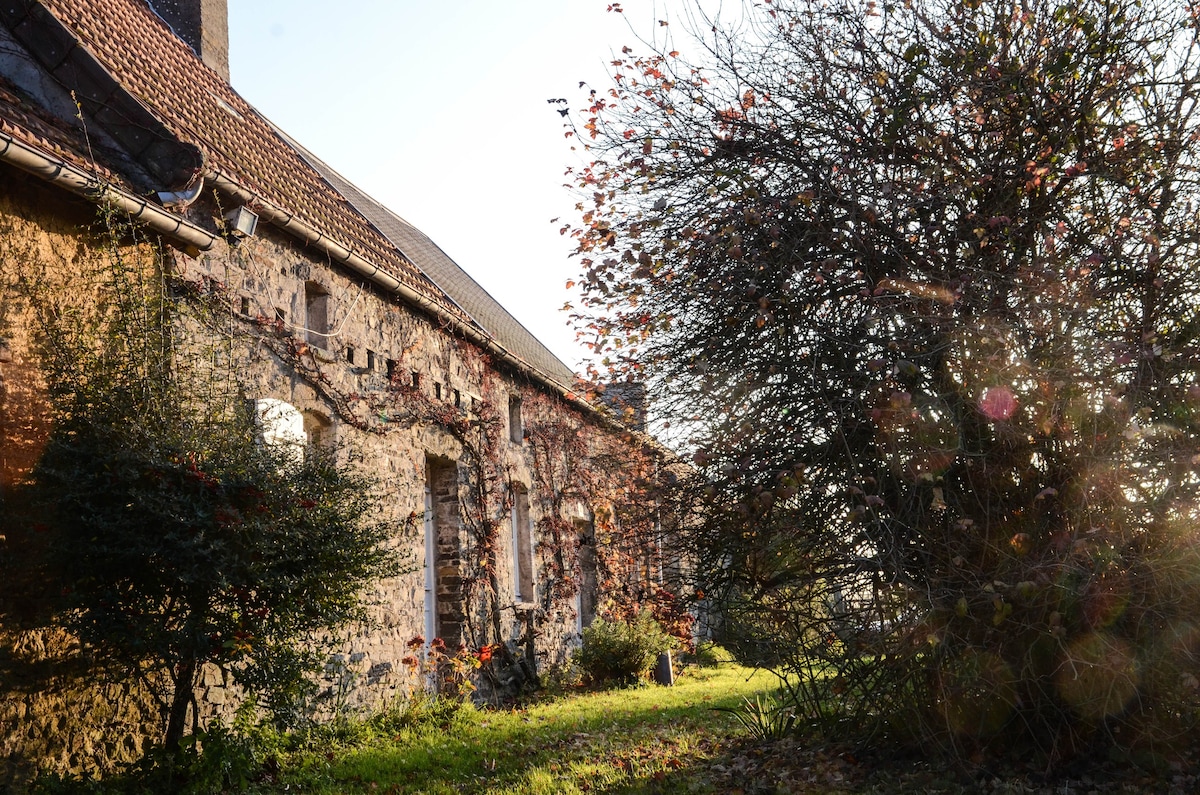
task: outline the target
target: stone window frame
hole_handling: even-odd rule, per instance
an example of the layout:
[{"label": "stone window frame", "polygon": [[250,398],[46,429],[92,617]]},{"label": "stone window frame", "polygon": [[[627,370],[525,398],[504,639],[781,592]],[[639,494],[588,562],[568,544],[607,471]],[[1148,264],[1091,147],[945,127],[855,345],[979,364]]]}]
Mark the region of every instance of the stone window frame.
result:
[{"label": "stone window frame", "polygon": [[534,562],[534,552],[536,544],[530,507],[531,501],[528,487],[521,483],[515,481],[510,484],[510,526],[511,532],[510,545],[514,601],[518,604],[534,603],[536,599],[537,578]]},{"label": "stone window frame", "polygon": [[522,414],[522,398],[518,395],[510,395],[509,399],[508,414],[509,438],[511,442],[519,444],[524,441],[524,428]]},{"label": "stone window frame", "polygon": [[576,559],[579,571],[578,585],[575,602],[576,614],[576,632],[580,635],[597,618],[599,603],[599,572],[596,547],[595,522],[591,516],[573,518],[572,523],[577,539]]},{"label": "stone window frame", "polygon": [[329,348],[329,341],[332,336],[330,320],[331,298],[328,288],[318,281],[308,280],[304,282],[304,315],[305,319],[304,328],[306,341],[310,346],[323,350]]},{"label": "stone window frame", "polygon": [[301,413],[303,418],[305,434],[309,445],[324,447],[332,447],[335,442],[335,427],[331,417],[323,412],[312,410],[303,410]]}]

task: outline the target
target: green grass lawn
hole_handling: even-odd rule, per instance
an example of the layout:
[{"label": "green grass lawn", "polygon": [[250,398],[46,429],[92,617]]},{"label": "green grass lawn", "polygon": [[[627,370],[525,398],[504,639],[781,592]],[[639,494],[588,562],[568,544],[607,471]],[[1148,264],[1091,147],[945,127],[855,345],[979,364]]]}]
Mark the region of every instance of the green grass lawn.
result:
[{"label": "green grass lawn", "polygon": [[261,792],[354,793],[600,793],[719,792],[706,778],[706,764],[739,729],[733,717],[712,708],[739,706],[741,699],[774,687],[772,676],[727,664],[715,669],[692,669],[672,687],[653,686],[548,699],[516,710],[461,710],[439,724],[400,729],[391,737],[377,736],[354,748],[311,747],[284,755],[278,780]]},{"label": "green grass lawn", "polygon": [[825,741],[814,735],[794,734],[769,741],[754,737],[726,710],[775,688],[773,676],[726,664],[717,668],[691,669],[671,689],[657,686],[546,698],[518,709],[481,710],[444,700],[401,701],[380,715],[337,723],[290,735],[256,732],[219,741],[211,734],[201,761],[179,774],[153,767],[102,780],[43,778],[32,790],[45,795],[158,795],[165,792],[214,793],[521,793],[602,793],[633,795],[680,793],[735,793],[739,795],[950,795],[1018,793],[1180,793],[1200,793],[1200,766],[1189,752],[1174,766],[1154,771],[1099,760],[1052,780],[1018,760],[987,768],[883,748]]}]

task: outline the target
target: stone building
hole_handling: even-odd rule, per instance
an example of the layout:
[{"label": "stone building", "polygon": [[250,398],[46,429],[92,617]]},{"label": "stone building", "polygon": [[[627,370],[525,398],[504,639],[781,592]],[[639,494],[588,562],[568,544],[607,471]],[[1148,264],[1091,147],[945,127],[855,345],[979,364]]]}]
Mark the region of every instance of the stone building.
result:
[{"label": "stone building", "polygon": [[[74,279],[98,253],[88,228],[103,205],[161,241],[170,272],[207,294],[238,340],[243,390],[255,400],[268,434],[347,449],[378,477],[395,518],[414,517],[412,533],[397,541],[411,549],[416,571],[379,584],[377,621],[331,661],[328,687],[347,684],[351,703],[371,704],[408,685],[403,661],[413,637],[442,637],[450,648],[504,644],[526,668],[546,669],[565,660],[580,631],[605,604],[634,604],[656,593],[652,512],[638,502],[637,479],[656,470],[650,443],[577,395],[574,375],[421,232],[366,195],[263,118],[228,83],[225,0],[10,0],[0,5],[0,482],[0,516],[10,516],[0,557],[14,575],[0,598],[0,759],[8,759],[10,778],[35,763],[72,771],[136,756],[160,725],[154,706],[132,686],[91,685],[86,657],[70,637],[41,623],[43,600],[36,564],[37,524],[17,518],[21,490],[51,429],[29,294],[19,287],[36,278],[86,302]],[[200,712],[212,715],[233,699],[222,671],[212,670],[200,695]],[[520,671],[494,671],[491,687],[512,686]]]}]

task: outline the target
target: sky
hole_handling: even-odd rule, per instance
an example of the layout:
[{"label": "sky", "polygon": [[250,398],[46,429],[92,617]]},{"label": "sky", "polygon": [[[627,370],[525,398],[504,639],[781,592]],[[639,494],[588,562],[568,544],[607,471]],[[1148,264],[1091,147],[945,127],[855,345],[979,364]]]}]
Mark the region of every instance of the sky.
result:
[{"label": "sky", "polygon": [[466,0],[443,4],[420,0],[229,0],[231,85],[270,120],[358,186],[422,230],[560,358],[578,372],[585,353],[561,308],[571,297],[564,286],[578,271],[570,240],[558,232],[564,222],[577,220],[573,197],[564,186],[566,166],[581,161],[564,134],[563,119],[547,99],[563,97],[579,108],[589,86],[604,87],[611,54],[627,44],[641,50],[630,27],[653,36],[657,18],[666,16],[665,0],[625,0],[623,14],[608,12],[609,0]]}]

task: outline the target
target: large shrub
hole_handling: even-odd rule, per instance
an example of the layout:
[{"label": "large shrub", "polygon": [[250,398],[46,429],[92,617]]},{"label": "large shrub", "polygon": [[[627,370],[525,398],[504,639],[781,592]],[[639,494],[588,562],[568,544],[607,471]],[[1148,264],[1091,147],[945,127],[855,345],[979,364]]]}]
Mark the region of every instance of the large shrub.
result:
[{"label": "large shrub", "polygon": [[584,630],[582,646],[577,653],[577,660],[587,680],[594,684],[633,684],[645,676],[660,654],[673,648],[677,642],[665,632],[648,611],[642,611],[629,622],[599,618]]},{"label": "large shrub", "polygon": [[720,641],[744,658],[770,665],[790,682],[803,719],[877,738],[878,722],[916,732],[924,747],[1044,750],[1047,765],[1077,750],[1113,743],[1161,750],[1186,739],[1196,700],[1200,427],[1200,105],[1200,38],[1194,6],[1166,1],[887,2],[777,0],[721,6],[721,19],[702,18],[709,3],[690,3],[692,18],[665,20],[644,53],[628,49],[614,62],[613,86],[587,95],[575,133],[591,162],[578,173],[584,323],[611,380],[632,377],[646,383],[660,423],[693,452],[697,476],[680,480],[691,556]]},{"label": "large shrub", "polygon": [[[105,250],[94,272],[79,275],[95,291],[96,301],[72,306],[72,297],[35,284],[29,288],[38,310],[39,334],[54,415],[54,429],[34,476],[48,523],[54,527],[63,598],[62,621],[107,663],[106,675],[140,678],[162,688],[167,752],[178,749],[205,665],[225,668],[245,693],[284,716],[342,629],[364,618],[367,586],[402,569],[400,556],[389,541],[399,528],[380,521],[374,482],[331,449],[265,443],[239,381],[234,343],[204,327],[206,306],[195,286],[170,277],[161,250],[112,218],[106,218]],[[118,244],[132,235],[139,245]]]}]

